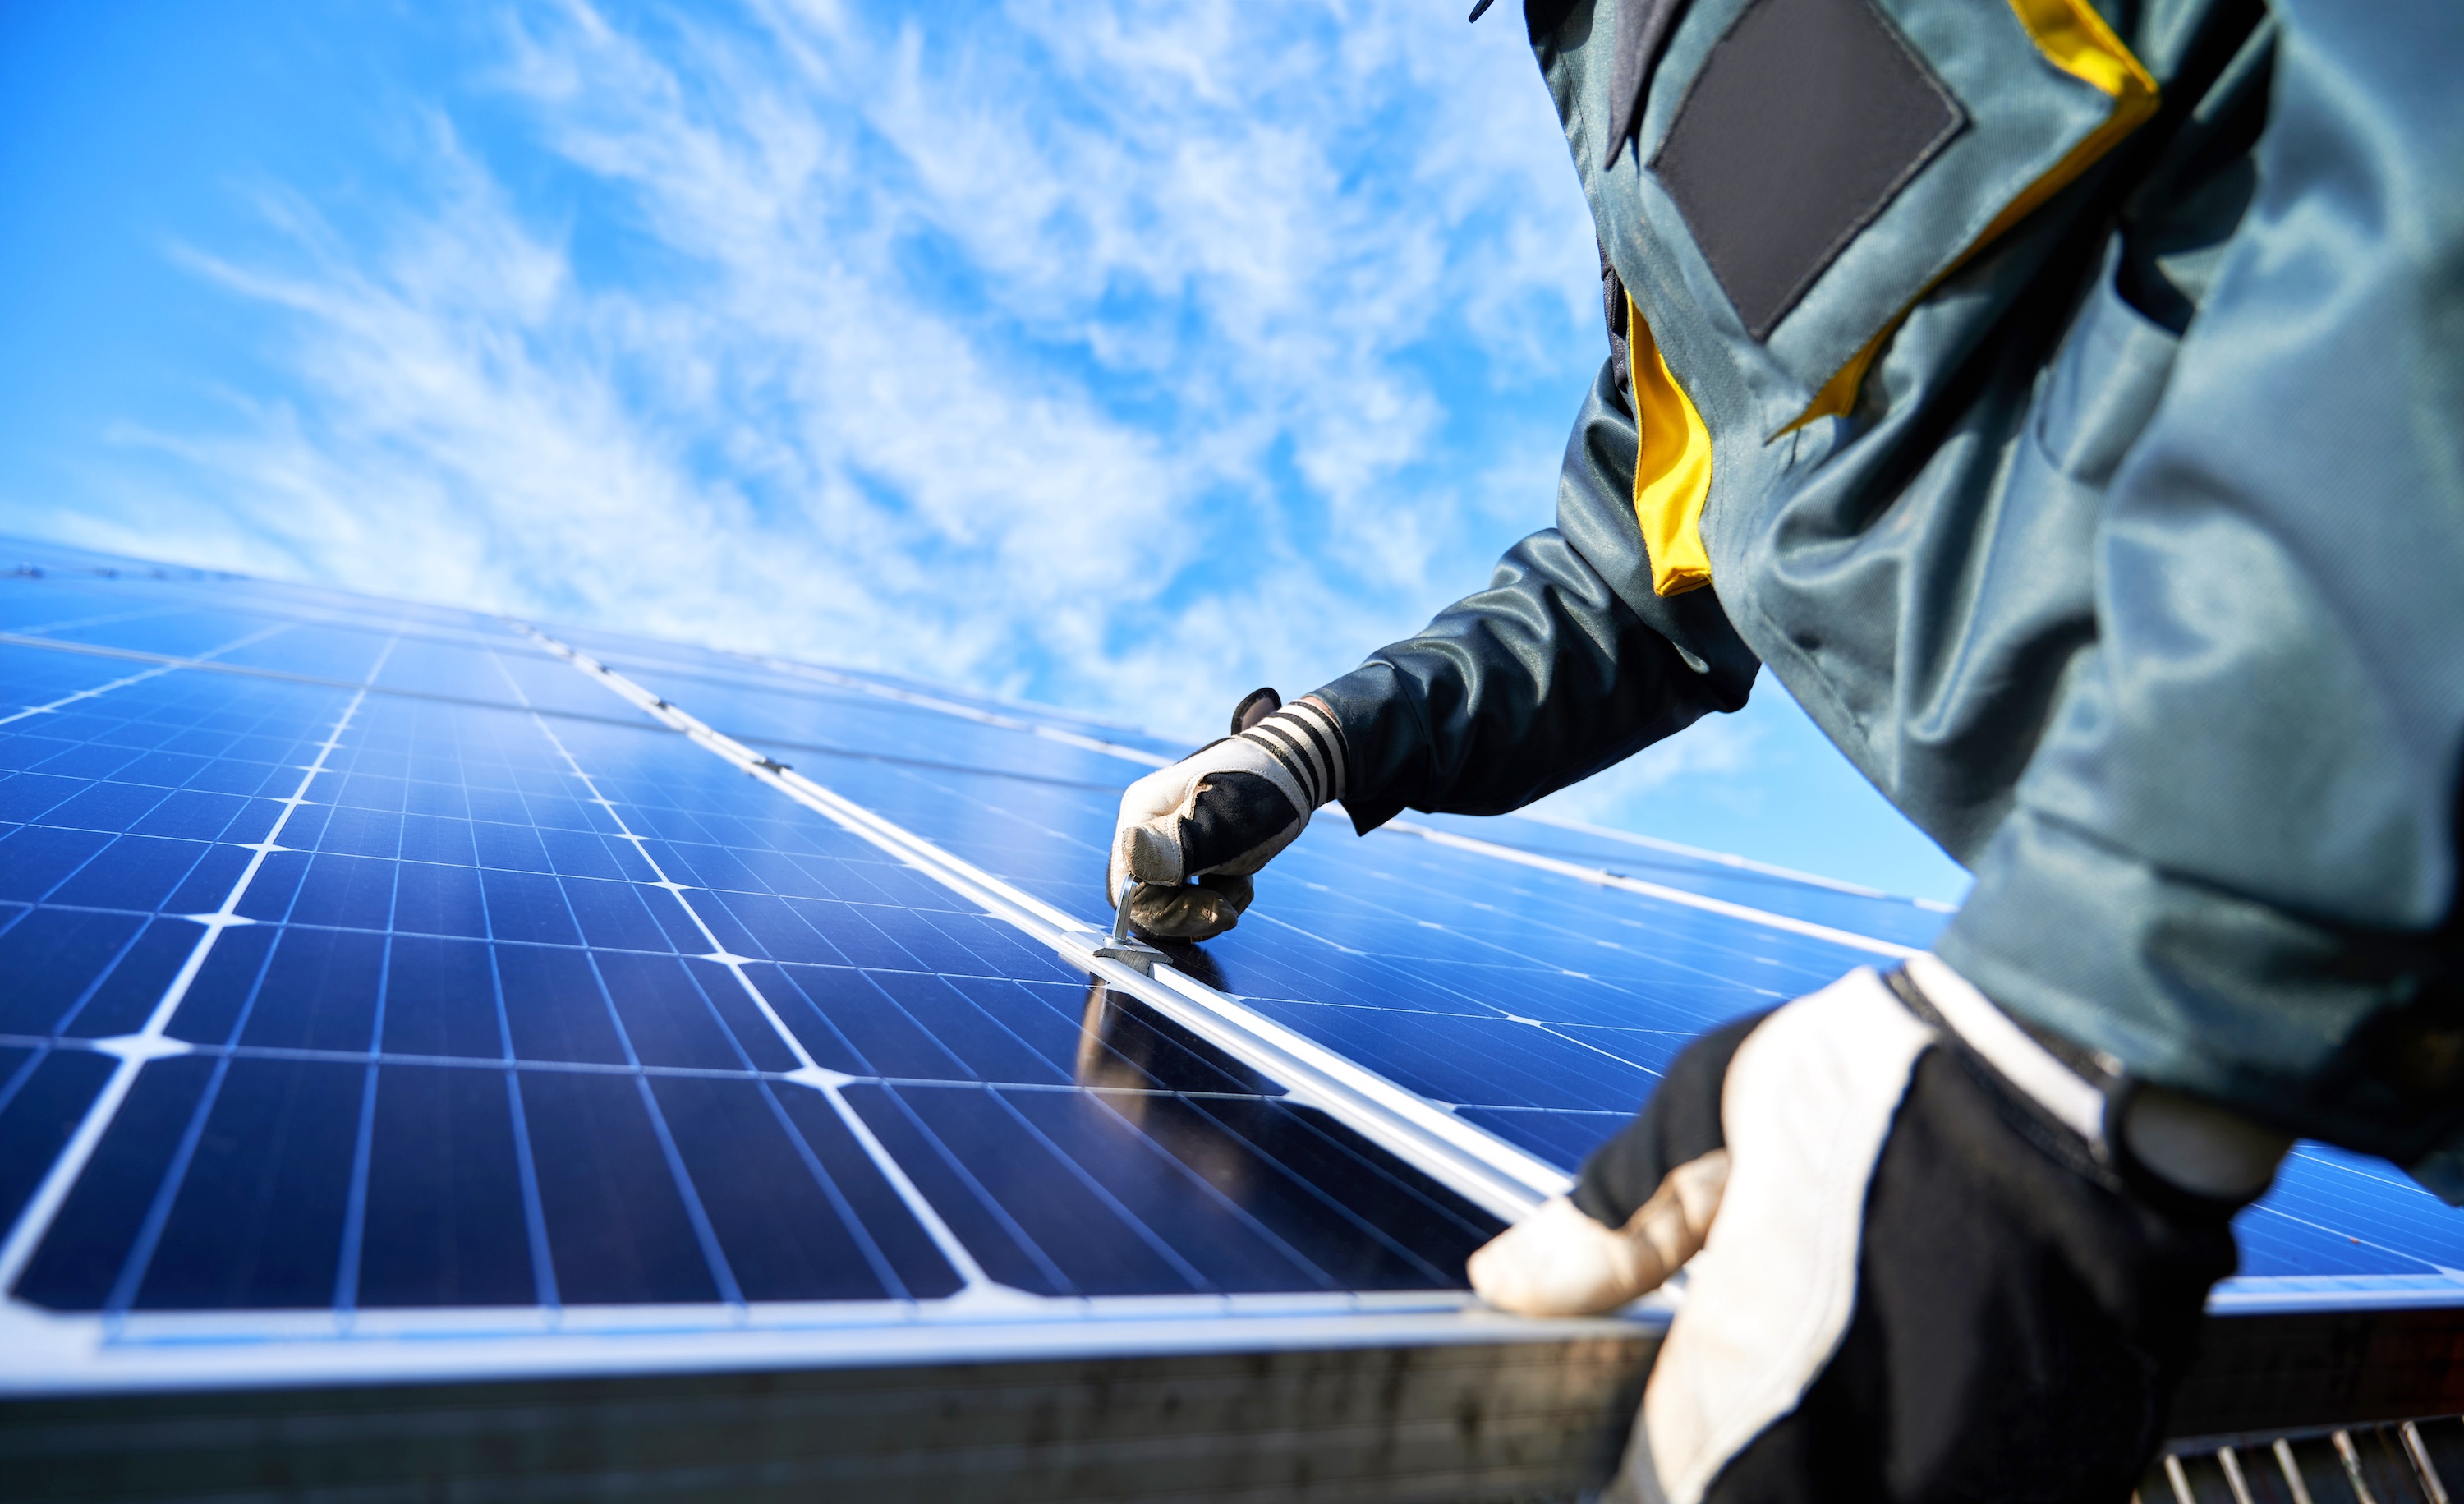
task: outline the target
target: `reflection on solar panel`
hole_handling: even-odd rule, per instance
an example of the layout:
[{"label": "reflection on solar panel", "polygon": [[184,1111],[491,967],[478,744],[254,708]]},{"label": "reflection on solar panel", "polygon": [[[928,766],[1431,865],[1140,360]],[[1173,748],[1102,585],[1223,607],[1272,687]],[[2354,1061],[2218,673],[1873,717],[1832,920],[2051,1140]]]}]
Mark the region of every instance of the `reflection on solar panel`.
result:
[{"label": "reflection on solar panel", "polygon": [[[1616,833],[1520,819],[1412,818],[1363,843],[1322,821],[1265,876],[1249,921],[1148,978],[1091,958],[1102,929],[1101,857],[1120,786],[1177,749],[1131,728],[896,679],[114,561],[20,543],[0,611],[0,1390],[30,1393],[1094,1355],[1648,1339],[1658,1317],[1529,1324],[1473,1311],[1462,1286],[1466,1252],[1567,1178],[1695,1030],[1925,944],[1940,907]],[[2215,1304],[2242,1313],[2464,1308],[2464,1220],[2382,1165],[2307,1146],[2241,1226],[2245,1268]]]}]

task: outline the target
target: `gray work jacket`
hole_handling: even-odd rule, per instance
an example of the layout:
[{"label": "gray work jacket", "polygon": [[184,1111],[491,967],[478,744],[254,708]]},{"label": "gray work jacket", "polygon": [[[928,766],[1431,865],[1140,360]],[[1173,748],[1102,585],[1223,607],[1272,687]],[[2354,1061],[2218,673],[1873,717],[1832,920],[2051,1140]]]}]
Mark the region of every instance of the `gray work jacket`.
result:
[{"label": "gray work jacket", "polygon": [[1488,586],[1325,689],[1353,756],[1347,807],[1364,831],[1405,808],[1498,813],[1578,780],[1711,712],[1736,709],[1766,663],[1860,770],[1977,878],[1938,951],[2010,1010],[2151,1080],[2226,1099],[2284,1129],[2397,1159],[2452,1199],[2464,1195],[2464,940],[2456,897],[2464,696],[2464,12],[2453,0],[2238,5],[2182,0],[1532,0],[1525,16],[1600,236],[1613,349],[1577,419],[1561,476],[1556,524],[1510,549]]}]

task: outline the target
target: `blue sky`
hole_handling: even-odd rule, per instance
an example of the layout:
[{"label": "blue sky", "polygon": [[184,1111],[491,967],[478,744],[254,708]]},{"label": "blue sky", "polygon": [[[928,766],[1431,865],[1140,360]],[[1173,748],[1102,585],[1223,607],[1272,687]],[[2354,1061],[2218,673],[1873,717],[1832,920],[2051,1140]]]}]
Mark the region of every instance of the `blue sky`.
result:
[{"label": "blue sky", "polygon": [[[1255,683],[1305,691],[1481,584],[1498,551],[1551,518],[1554,471],[1573,408],[1603,353],[1592,236],[1563,144],[1512,14],[1466,28],[1458,3],[873,6],[797,0],[705,5],[254,0],[244,11],[154,0],[10,0],[0,17],[0,529],[158,558],[903,672],[1202,735]],[[1705,723],[1552,802],[1559,812],[1933,897],[1956,897],[1965,876],[1872,793],[1766,675],[1747,712]]]}]

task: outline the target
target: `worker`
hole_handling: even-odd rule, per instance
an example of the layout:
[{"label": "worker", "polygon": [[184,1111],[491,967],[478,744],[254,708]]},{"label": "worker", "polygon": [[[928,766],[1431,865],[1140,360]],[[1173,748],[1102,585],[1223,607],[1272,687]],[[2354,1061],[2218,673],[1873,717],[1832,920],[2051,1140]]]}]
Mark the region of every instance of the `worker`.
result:
[{"label": "worker", "polygon": [[2443,0],[1528,0],[1524,19],[1595,218],[1610,350],[1573,427],[1554,522],[1508,549],[1486,586],[1296,704],[1250,704],[1241,731],[1127,791],[1107,878],[1148,934],[1202,940],[1237,920],[1260,869],[1332,800],[1363,834],[1405,809],[1510,811],[1745,699],[1766,666],[1861,771],[1975,878],[1931,952],[1710,1031],[1677,1059],[1635,1123],[1590,1157],[1576,1184],[1473,1257],[1474,1288],[1509,1311],[1609,1310],[1685,1266],[1685,1284],[1612,1493],[1661,1501],[2124,1497],[2158,1443],[2211,1285],[2236,1267],[2230,1225],[2300,1135],[2394,1160],[2453,1201],[2464,1196],[2464,935],[2456,898],[2464,710],[2464,8]]}]

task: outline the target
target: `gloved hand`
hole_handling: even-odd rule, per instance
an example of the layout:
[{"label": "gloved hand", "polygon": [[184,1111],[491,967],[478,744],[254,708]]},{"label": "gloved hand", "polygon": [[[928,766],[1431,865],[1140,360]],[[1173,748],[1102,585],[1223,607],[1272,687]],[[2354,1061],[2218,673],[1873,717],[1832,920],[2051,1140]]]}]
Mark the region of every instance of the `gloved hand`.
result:
[{"label": "gloved hand", "polygon": [[1529,1216],[1471,1255],[1466,1268],[1475,1290],[1488,1304],[1523,1316],[1573,1316],[1609,1311],[1657,1288],[1701,1250],[1723,1196],[1729,1161],[1726,1149],[1715,1149],[1669,1171],[1655,1193],[1619,1227],[1612,1229],[1565,1197],[1552,1197]]},{"label": "gloved hand", "polygon": [[1341,731],[1328,707],[1310,697],[1284,709],[1271,689],[1245,697],[1233,719],[1234,734],[1131,785],[1123,795],[1107,873],[1107,909],[1116,902],[1123,881],[1133,875],[1140,885],[1132,897],[1131,919],[1138,931],[1152,937],[1203,940],[1232,927],[1252,898],[1251,876],[1300,834],[1313,810],[1342,794],[1346,756]]},{"label": "gloved hand", "polygon": [[1683,1301],[1659,1352],[1625,1461],[1604,1499],[1677,1504],[1812,1498],[2123,1497],[2162,1439],[2162,1411],[2188,1362],[2209,1288],[2235,1267],[2231,1216],[2266,1187],[2290,1140],[2207,1102],[2110,1075],[2105,1063],[2023,1028],[1936,958],[1921,955],[1887,980],[1862,968],[1818,993],[1705,1035],[1679,1056],[1639,1119],[1591,1157],[1571,1201],[1552,1201],[1472,1257],[1474,1287],[1495,1304],[1537,1315],[1604,1310],[1639,1295],[1696,1246]]}]

